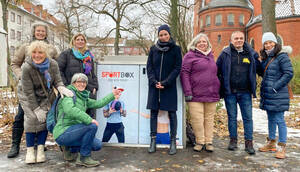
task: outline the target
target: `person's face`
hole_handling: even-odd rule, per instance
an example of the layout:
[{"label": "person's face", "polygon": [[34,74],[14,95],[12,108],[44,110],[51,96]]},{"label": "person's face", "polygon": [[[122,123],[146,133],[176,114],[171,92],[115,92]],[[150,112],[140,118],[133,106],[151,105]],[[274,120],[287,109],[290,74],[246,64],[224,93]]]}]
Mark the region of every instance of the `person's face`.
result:
[{"label": "person's face", "polygon": [[206,52],[208,47],[208,43],[204,37],[201,37],[197,43],[196,46],[196,48],[202,51]]},{"label": "person's face", "polygon": [[74,85],[77,90],[80,91],[84,91],[87,85],[87,82],[82,80],[76,80],[73,85]]},{"label": "person's face", "polygon": [[38,26],[34,28],[36,29],[35,30],[34,35],[37,40],[44,40],[46,37],[46,28],[43,26]]},{"label": "person's face", "polygon": [[86,44],[85,40],[83,36],[80,36],[76,37],[74,41],[74,45],[76,49],[80,49],[84,48]]},{"label": "person's face", "polygon": [[244,41],[245,37],[244,39],[244,34],[240,32],[236,32],[238,33],[235,33],[232,35],[231,42],[236,49],[241,49],[243,47]]},{"label": "person's face", "polygon": [[165,30],[161,30],[159,33],[159,40],[162,42],[168,42],[170,39],[170,34]]},{"label": "person's face", "polygon": [[266,41],[264,44],[265,51],[266,50],[272,50],[275,46],[275,42],[271,41]]},{"label": "person's face", "polygon": [[33,49],[31,56],[34,63],[39,64],[43,63],[46,57],[46,55],[45,51],[41,50],[43,49],[37,48],[34,50]]}]

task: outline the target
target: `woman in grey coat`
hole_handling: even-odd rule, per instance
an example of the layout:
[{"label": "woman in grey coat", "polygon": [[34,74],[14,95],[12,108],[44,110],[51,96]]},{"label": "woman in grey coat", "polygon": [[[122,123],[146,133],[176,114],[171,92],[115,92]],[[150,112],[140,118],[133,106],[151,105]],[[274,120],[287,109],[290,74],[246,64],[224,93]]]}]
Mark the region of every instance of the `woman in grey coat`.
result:
[{"label": "woman in grey coat", "polygon": [[[59,90],[60,92],[70,96],[74,94],[71,91],[64,87],[62,80],[60,76],[59,69],[56,61],[50,58],[47,50],[48,46],[44,41],[34,41],[29,45],[28,50],[28,55],[31,56],[26,58],[22,68],[21,82],[19,82],[18,89],[19,93],[18,95],[20,103],[24,111],[24,127],[26,135],[26,140],[27,152],[25,162],[28,163],[45,162],[46,158],[44,152],[44,147],[48,132],[46,128],[46,119],[47,113],[50,108],[49,97],[53,86]],[[34,146],[36,136],[38,146],[37,151],[37,155],[35,155]]]}]

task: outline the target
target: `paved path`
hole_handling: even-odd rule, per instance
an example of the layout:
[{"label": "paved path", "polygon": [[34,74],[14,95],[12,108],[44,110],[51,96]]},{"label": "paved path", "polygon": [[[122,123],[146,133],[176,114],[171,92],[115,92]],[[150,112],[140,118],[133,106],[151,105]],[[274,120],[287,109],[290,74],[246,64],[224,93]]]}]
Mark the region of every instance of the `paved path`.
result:
[{"label": "paved path", "polygon": [[[263,153],[257,152],[255,156],[249,156],[244,150],[244,145],[242,141],[239,142],[239,148],[237,151],[233,152],[226,150],[228,139],[216,138],[214,143],[215,147],[215,151],[212,153],[202,152],[198,153],[193,151],[192,147],[188,145],[187,149],[179,150],[177,154],[173,156],[167,155],[168,149],[159,149],[155,154],[147,154],[147,148],[135,148],[113,147],[104,147],[101,151],[93,153],[93,157],[101,161],[101,165],[94,168],[88,168],[77,166],[73,163],[63,161],[60,151],[50,150],[46,152],[47,158],[47,162],[33,165],[24,164],[25,152],[24,149],[17,158],[11,159],[6,158],[7,151],[0,153],[0,171],[52,171],[123,171],[121,172],[128,171],[270,171],[274,172],[279,171],[297,172],[300,171],[300,139],[295,139],[293,140],[289,139],[287,159],[283,160],[278,160],[273,157],[275,153]],[[255,150],[264,143],[265,135],[255,134]]]}]

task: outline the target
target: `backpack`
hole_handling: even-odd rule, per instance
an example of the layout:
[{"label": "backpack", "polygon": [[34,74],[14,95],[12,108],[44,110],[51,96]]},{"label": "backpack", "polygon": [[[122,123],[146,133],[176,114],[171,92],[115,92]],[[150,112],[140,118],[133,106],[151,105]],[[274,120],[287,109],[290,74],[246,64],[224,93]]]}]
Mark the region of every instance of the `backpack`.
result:
[{"label": "backpack", "polygon": [[[46,124],[47,130],[51,133],[53,133],[53,130],[57,122],[58,116],[58,105],[61,100],[61,95],[59,94],[56,98],[52,104],[50,109],[47,114]],[[72,89],[71,91],[73,92],[74,96],[72,97],[73,101],[74,105],[76,101],[76,95],[74,91]],[[64,116],[64,112],[62,115],[62,119]]]}]

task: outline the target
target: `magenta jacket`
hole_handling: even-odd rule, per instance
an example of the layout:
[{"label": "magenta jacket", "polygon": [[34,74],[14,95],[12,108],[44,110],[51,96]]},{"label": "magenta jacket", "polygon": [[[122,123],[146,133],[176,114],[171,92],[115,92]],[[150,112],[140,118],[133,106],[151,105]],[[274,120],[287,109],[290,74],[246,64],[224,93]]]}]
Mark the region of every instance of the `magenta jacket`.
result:
[{"label": "magenta jacket", "polygon": [[220,98],[219,94],[220,84],[219,80],[217,76],[217,68],[212,51],[207,56],[197,50],[190,50],[184,57],[182,65],[181,74],[180,72],[181,81],[183,88],[185,96],[193,96],[191,102],[217,102]]}]

